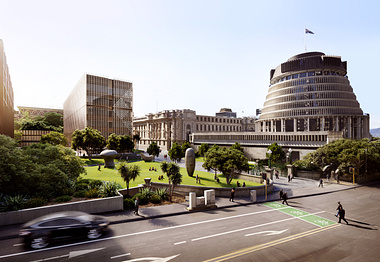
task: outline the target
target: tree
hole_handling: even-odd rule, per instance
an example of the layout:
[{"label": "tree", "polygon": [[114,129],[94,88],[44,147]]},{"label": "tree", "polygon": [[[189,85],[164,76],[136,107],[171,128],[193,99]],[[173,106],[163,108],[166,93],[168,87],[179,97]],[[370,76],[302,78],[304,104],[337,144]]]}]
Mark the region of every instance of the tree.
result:
[{"label": "tree", "polygon": [[68,142],[68,141],[64,134],[57,132],[53,131],[49,133],[41,136],[41,140],[40,138],[41,143],[48,143],[54,145],[58,145],[67,146]]},{"label": "tree", "polygon": [[[283,147],[279,146],[276,142],[272,144],[267,148],[267,151],[271,150],[272,154],[271,152],[270,158],[273,163],[282,161],[285,157],[285,153],[282,148]],[[267,156],[269,159],[269,155],[267,152]]]},{"label": "tree", "polygon": [[118,149],[120,142],[120,136],[117,135],[113,133],[111,134],[110,134],[108,138],[106,143],[106,147],[110,150],[114,150],[118,151]]},{"label": "tree", "polygon": [[182,151],[182,156],[185,156],[186,150],[189,148],[191,148],[191,146],[189,142],[187,141],[186,141],[181,145]]},{"label": "tree", "polygon": [[72,139],[72,146],[73,150],[82,149],[86,151],[89,158],[91,161],[91,151],[93,150],[100,149],[100,150],[104,147],[105,143],[105,139],[98,130],[94,129],[90,127],[86,127],[86,128],[82,130],[78,130],[78,129],[73,132]]},{"label": "tree", "polygon": [[182,183],[182,176],[180,173],[180,169],[178,165],[174,163],[168,163],[165,161],[164,160],[161,164],[161,169],[163,173],[167,175],[169,183],[168,184],[170,200],[171,201],[175,186]]},{"label": "tree", "polygon": [[134,134],[132,138],[133,138],[133,142],[135,143],[135,148],[136,146],[136,141],[138,143],[140,140],[141,139],[139,134]]},{"label": "tree", "polygon": [[47,125],[57,127],[63,127],[63,115],[59,113],[53,112],[49,112],[45,114],[42,121],[46,123]]},{"label": "tree", "polygon": [[160,152],[161,152],[160,148],[157,144],[156,142],[152,142],[149,146],[147,150],[148,154],[155,156],[157,156],[158,157]]},{"label": "tree", "polygon": [[132,151],[134,148],[134,143],[131,136],[127,135],[122,135],[121,137],[120,135],[120,140],[119,151],[123,153],[126,152],[132,152]]},{"label": "tree", "polygon": [[367,139],[356,140],[350,139],[339,139],[327,144],[313,152],[308,154],[301,160],[295,162],[295,164],[298,168],[305,169],[310,169],[315,167],[319,170],[323,170],[324,167],[328,166],[333,170],[338,169],[344,173],[349,173],[349,168],[354,167],[357,171],[354,172],[357,173],[364,174],[367,168],[367,172],[376,172],[380,171],[379,164],[380,166],[380,147],[378,147],[376,142],[372,143]]},{"label": "tree", "polygon": [[200,156],[204,157],[207,152],[209,149],[209,145],[204,143],[203,143],[199,146],[198,151],[199,156]]},{"label": "tree", "polygon": [[226,183],[230,184],[235,175],[240,174],[242,171],[250,169],[249,168],[248,160],[240,150],[231,148],[220,148],[214,145],[206,154],[206,160],[202,166],[209,171],[212,168],[221,172],[226,178]]},{"label": "tree", "polygon": [[172,146],[168,153],[169,156],[171,160],[174,160],[176,162],[180,162],[183,156],[183,154],[181,146],[180,147],[176,141]]},{"label": "tree", "polygon": [[126,183],[127,187],[127,195],[129,195],[129,184],[132,179],[134,181],[140,174],[140,167],[137,165],[128,166],[128,163],[124,161],[122,161],[117,165],[117,169],[119,173],[123,179]]},{"label": "tree", "polygon": [[231,149],[236,149],[242,152],[243,153],[244,153],[244,149],[245,148],[241,147],[241,144],[236,142],[235,143],[235,144],[231,146]]},{"label": "tree", "polygon": [[5,136],[0,136],[0,192],[6,195],[15,195],[19,194],[46,198],[47,199],[61,195],[73,184],[81,173],[86,173],[80,160],[71,149],[61,146],[55,146],[48,144],[35,144],[22,148],[17,148],[15,140],[11,139],[4,139]]}]

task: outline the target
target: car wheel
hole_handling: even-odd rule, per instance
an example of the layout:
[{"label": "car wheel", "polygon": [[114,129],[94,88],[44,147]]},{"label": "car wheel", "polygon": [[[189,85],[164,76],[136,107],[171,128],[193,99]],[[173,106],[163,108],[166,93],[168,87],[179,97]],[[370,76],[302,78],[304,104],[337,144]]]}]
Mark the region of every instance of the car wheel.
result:
[{"label": "car wheel", "polygon": [[90,239],[94,239],[99,238],[102,234],[102,229],[98,228],[94,228],[96,229],[92,229],[88,230],[87,237]]},{"label": "car wheel", "polygon": [[35,237],[32,239],[30,244],[31,248],[35,249],[39,249],[44,248],[49,245],[49,238],[46,236],[37,236],[39,237]]}]

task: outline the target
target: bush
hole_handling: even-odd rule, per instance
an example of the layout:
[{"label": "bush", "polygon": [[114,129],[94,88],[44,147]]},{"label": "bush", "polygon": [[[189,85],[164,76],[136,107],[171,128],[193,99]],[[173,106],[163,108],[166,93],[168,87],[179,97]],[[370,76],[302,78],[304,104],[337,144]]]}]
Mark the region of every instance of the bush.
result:
[{"label": "bush", "polygon": [[125,200],[124,198],[123,205],[123,206],[125,210],[128,209],[133,209],[135,205],[134,202],[135,201],[131,198],[126,198]]},{"label": "bush", "polygon": [[108,197],[117,196],[118,194],[118,189],[121,189],[122,187],[121,185],[114,181],[108,181],[103,183],[101,189],[101,193],[102,197]]},{"label": "bush", "polygon": [[45,199],[40,197],[37,197],[30,199],[25,203],[24,208],[30,208],[39,207],[45,205],[48,201]]},{"label": "bush", "polygon": [[141,205],[145,205],[149,203],[149,198],[151,197],[147,198],[147,196],[140,193],[138,193],[132,198],[134,202],[134,200],[138,197],[139,199],[139,204]]},{"label": "bush", "polygon": [[99,189],[103,186],[103,182],[100,180],[93,180],[89,182],[89,188],[91,189],[95,189],[93,188]]},{"label": "bush", "polygon": [[160,196],[156,194],[153,194],[150,199],[150,202],[154,204],[158,204],[162,202],[160,201],[162,201]]},{"label": "bush", "polygon": [[84,190],[80,190],[76,192],[73,194],[73,197],[80,198],[84,198],[86,193],[86,191]]},{"label": "bush", "polygon": [[91,189],[90,189],[85,192],[85,197],[92,198],[98,198],[100,195],[99,189],[95,188]]},{"label": "bush", "polygon": [[20,195],[16,195],[16,196],[4,196],[0,204],[0,211],[16,211],[22,209],[27,201],[27,200],[24,196]]},{"label": "bush", "polygon": [[157,195],[160,197],[161,201],[167,200],[169,199],[169,195],[166,189],[162,188],[163,189],[157,189],[155,193]]},{"label": "bush", "polygon": [[55,202],[61,203],[62,202],[67,202],[72,200],[72,197],[67,195],[62,196],[58,197],[55,199]]},{"label": "bush", "polygon": [[82,182],[77,184],[76,185],[76,190],[79,191],[84,190],[84,191],[88,190],[89,186],[88,184]]}]

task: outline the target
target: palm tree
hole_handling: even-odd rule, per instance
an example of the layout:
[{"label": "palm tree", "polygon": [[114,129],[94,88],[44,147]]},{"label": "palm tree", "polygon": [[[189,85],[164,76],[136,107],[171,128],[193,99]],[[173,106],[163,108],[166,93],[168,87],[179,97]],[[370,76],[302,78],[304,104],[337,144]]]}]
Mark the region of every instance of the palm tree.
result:
[{"label": "palm tree", "polygon": [[128,163],[124,161],[122,161],[117,165],[117,169],[123,179],[126,183],[127,187],[127,195],[129,195],[129,183],[132,179],[133,181],[137,178],[136,177],[140,175],[140,167],[137,165],[128,166]]}]

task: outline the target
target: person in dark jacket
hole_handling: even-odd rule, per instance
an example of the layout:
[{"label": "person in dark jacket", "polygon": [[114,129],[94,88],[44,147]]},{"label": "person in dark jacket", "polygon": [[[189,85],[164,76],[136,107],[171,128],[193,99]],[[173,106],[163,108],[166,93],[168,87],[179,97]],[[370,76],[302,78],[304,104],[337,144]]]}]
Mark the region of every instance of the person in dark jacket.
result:
[{"label": "person in dark jacket", "polygon": [[282,199],[284,194],[283,189],[281,189],[279,193],[280,201]]},{"label": "person in dark jacket", "polygon": [[340,208],[339,213],[339,219],[338,223],[341,223],[342,218],[346,223],[347,224],[348,224],[347,220],[345,218],[345,210],[342,208]]},{"label": "person in dark jacket", "polygon": [[282,196],[283,201],[282,204],[284,204],[284,201],[288,206],[287,198],[288,200],[287,192],[284,192],[283,197]]},{"label": "person in dark jacket", "polygon": [[136,215],[140,215],[138,214],[139,204],[139,199],[140,198],[136,197],[135,202],[135,209],[134,214]]},{"label": "person in dark jacket", "polygon": [[233,187],[230,194],[230,199],[228,200],[234,202],[235,187]]}]

